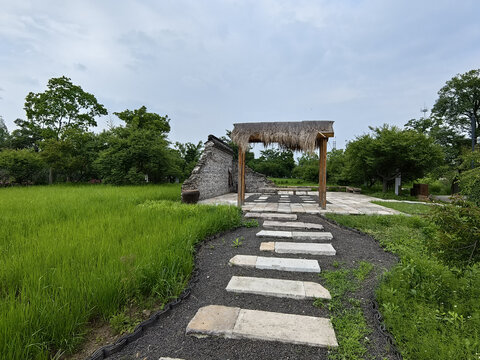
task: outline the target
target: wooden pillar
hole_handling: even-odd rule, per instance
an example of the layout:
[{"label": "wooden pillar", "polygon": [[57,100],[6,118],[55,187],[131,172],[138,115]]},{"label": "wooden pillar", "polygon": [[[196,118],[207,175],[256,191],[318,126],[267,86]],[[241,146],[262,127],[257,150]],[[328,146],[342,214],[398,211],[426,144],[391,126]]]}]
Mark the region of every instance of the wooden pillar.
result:
[{"label": "wooden pillar", "polygon": [[326,209],[326,176],[327,150],[327,146],[328,138],[321,138],[319,153],[319,204],[322,209]]},{"label": "wooden pillar", "polygon": [[238,166],[237,199],[237,205],[241,207],[244,203],[245,197],[245,151],[240,147],[239,146],[238,153]]}]

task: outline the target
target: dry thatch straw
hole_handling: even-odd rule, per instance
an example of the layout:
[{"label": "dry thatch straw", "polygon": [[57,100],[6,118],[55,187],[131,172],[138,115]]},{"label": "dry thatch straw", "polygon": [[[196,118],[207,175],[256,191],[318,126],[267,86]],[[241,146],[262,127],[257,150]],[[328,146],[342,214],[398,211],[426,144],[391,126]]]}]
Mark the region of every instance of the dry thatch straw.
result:
[{"label": "dry thatch straw", "polygon": [[267,146],[273,143],[278,143],[281,148],[299,151],[314,152],[320,145],[320,139],[334,136],[333,125],[333,121],[300,121],[298,122],[271,122],[249,123],[240,123],[234,124],[234,128],[231,134],[231,138],[237,145],[243,149],[247,149],[250,143],[260,142]]}]

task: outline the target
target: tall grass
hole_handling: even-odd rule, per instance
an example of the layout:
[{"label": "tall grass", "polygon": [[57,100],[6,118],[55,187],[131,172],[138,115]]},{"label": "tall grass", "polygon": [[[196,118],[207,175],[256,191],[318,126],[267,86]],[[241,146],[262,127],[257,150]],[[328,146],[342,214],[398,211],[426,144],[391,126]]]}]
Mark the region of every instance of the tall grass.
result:
[{"label": "tall grass", "polygon": [[81,342],[87,323],[94,318],[108,319],[132,299],[154,296],[164,301],[179,294],[186,283],[193,268],[193,250],[196,242],[211,234],[238,225],[240,221],[239,209],[232,207],[191,206],[179,203],[180,189],[178,185],[165,186],[124,187],[86,186],[79,187],[63,186],[0,189],[0,357],[8,359],[46,359],[63,352],[71,352]]}]

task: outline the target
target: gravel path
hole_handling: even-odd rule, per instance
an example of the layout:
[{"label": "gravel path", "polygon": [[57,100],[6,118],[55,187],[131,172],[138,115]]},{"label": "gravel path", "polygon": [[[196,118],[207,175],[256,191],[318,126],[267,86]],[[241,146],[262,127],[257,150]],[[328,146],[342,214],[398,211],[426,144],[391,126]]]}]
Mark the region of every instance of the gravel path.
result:
[{"label": "gravel path", "polygon": [[[236,254],[251,255],[260,255],[259,245],[262,240],[254,236],[260,230],[261,226],[257,228],[240,228],[217,237],[204,243],[200,248],[196,257],[199,281],[193,286],[191,296],[167,314],[141,338],[110,358],[115,359],[157,359],[163,356],[188,360],[203,359],[326,359],[328,349],[271,342],[247,340],[236,340],[210,337],[201,339],[185,335],[186,326],[200,307],[208,305],[222,305],[259,310],[325,317],[329,317],[328,310],[313,307],[311,300],[302,300],[268,297],[258,295],[229,293],[224,290],[232,276],[251,276],[320,282],[318,275],[310,273],[293,273],[232,267],[228,265],[228,260]],[[388,353],[388,343],[376,329],[370,304],[380,274],[395,264],[396,258],[391,254],[384,252],[375,240],[368,236],[341,228],[316,215],[305,215],[299,215],[298,221],[321,223],[334,237],[332,243],[337,251],[337,256],[300,256],[304,258],[318,259],[322,270],[334,270],[333,261],[341,262],[347,267],[355,267],[358,262],[364,260],[374,264],[375,269],[365,283],[361,290],[352,296],[362,300],[367,321],[373,331],[370,337],[371,345],[369,350],[371,357],[378,359],[393,358]],[[298,255],[267,253],[264,256],[290,257],[298,259]],[[240,237],[243,244],[239,248],[232,247],[233,240]]]}]

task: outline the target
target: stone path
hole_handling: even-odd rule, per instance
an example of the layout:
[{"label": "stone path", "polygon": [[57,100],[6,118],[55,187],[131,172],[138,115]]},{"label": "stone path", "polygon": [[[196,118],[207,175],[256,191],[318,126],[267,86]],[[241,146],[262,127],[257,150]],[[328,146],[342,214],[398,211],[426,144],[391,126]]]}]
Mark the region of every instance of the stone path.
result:
[{"label": "stone path", "polygon": [[321,243],[303,243],[281,242],[262,242],[260,245],[260,251],[273,251],[277,253],[290,254],[301,254],[320,255],[333,256],[336,254],[336,250],[334,248],[331,244]]},{"label": "stone path", "polygon": [[333,239],[332,233],[328,232],[315,232],[293,231],[271,230],[262,230],[256,234],[257,237],[264,238],[288,239],[299,240],[329,240]]},{"label": "stone path", "polygon": [[200,308],[187,327],[186,333],[194,335],[208,335],[221,336],[233,339],[240,339],[244,338],[288,343],[322,347],[329,346],[334,347],[338,346],[333,328],[329,319],[317,317],[270,312],[215,305]]},{"label": "stone path", "polygon": [[[322,286],[322,282],[317,274],[323,269],[333,270],[342,262],[353,268],[362,260],[373,262],[378,270],[391,266],[396,262],[396,257],[384,253],[373,239],[341,228],[319,218],[316,214],[267,212],[263,211],[255,213],[247,212],[244,217],[258,219],[261,228],[239,228],[213,239],[201,246],[197,253],[198,280],[191,289],[191,296],[166,314],[138,340],[128,345],[119,353],[112,356],[112,360],[118,360],[139,358],[151,360],[167,356],[166,360],[189,360],[196,359],[215,360],[220,358],[231,359],[327,359],[332,347],[337,346],[336,336],[329,319],[331,315],[328,307],[314,307],[313,302],[314,298],[331,299],[329,291]],[[284,197],[266,195],[253,197],[263,206],[282,199],[283,205],[294,207],[308,205],[313,195],[298,195],[280,194]],[[369,300],[374,298],[373,292],[379,272],[370,278],[369,283],[351,295],[361,302],[368,320],[373,321],[374,316],[368,304]],[[374,328],[369,336],[372,345],[379,354],[383,354],[388,346]],[[293,239],[293,233],[319,234],[331,233],[323,242],[308,235],[308,240]],[[259,237],[264,231],[287,232],[292,237]],[[231,240],[244,236],[243,245],[232,247]]]},{"label": "stone path", "polygon": [[251,277],[233,276],[225,289],[230,292],[254,294],[269,296],[289,298],[300,299],[314,299],[316,298],[331,299],[330,293],[322,285],[312,282],[288,280],[281,279],[267,278]]},{"label": "stone path", "polygon": [[[199,309],[187,327],[186,333],[201,337],[212,335],[236,339],[246,338],[323,347],[334,347],[338,346],[334,331],[329,319],[298,314],[270,312],[217,305],[213,304]],[[302,202],[293,204],[288,193],[282,193],[278,203],[267,203],[270,195],[263,195],[254,200],[255,204],[244,206],[244,210],[250,208],[256,210],[245,214],[247,218],[275,219],[276,221],[265,220],[262,226],[271,230],[262,229],[255,234],[258,238],[322,241],[334,239],[330,232],[318,231],[323,230],[323,226],[317,224],[292,221],[277,221],[280,220],[296,220],[297,214],[290,214],[294,210],[301,212],[309,212],[319,205],[309,203],[316,201],[305,192],[300,198]],[[289,279],[232,276],[225,290],[231,292],[297,299],[307,299],[316,298],[331,299],[330,293],[318,283]],[[321,269],[318,260],[314,259],[271,257],[238,254],[230,259],[229,265],[260,270],[273,270],[287,272],[319,273]],[[336,252],[332,244],[269,241],[260,243],[259,251],[269,251],[282,254],[305,254],[317,256],[335,256]],[[287,228],[304,230],[281,230]]]}]

